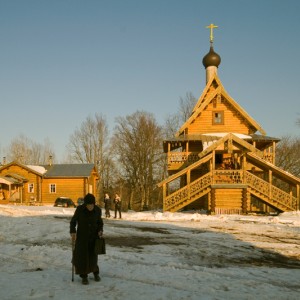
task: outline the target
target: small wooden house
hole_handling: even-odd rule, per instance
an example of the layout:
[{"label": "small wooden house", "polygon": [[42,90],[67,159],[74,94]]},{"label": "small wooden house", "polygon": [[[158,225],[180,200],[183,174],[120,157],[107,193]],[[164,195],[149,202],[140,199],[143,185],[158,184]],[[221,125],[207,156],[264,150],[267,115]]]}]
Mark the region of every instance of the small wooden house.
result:
[{"label": "small wooden house", "polygon": [[78,198],[83,197],[88,193],[92,193],[97,197],[98,174],[94,164],[52,164],[39,166],[25,165],[18,162],[11,162],[0,167],[0,204],[17,203],[27,205],[53,205],[57,197],[69,197],[76,203]]},{"label": "small wooden house", "polygon": [[213,43],[211,38],[211,45],[209,53],[203,57],[203,64],[206,70],[206,87],[197,102],[189,119],[184,123],[175,136],[164,141],[163,145],[164,151],[167,155],[169,177],[159,184],[163,189],[163,211],[177,211],[181,209],[202,209],[212,213],[280,212],[298,210],[300,195],[300,179],[275,165],[276,145],[280,140],[276,138],[267,136],[265,132],[257,122],[227,93],[218,76],[217,70],[222,58],[213,50]]}]

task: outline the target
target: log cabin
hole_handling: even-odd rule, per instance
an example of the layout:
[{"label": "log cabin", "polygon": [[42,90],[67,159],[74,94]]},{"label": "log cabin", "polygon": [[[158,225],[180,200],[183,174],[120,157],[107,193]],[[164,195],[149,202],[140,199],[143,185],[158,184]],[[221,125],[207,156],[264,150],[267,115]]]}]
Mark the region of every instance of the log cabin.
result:
[{"label": "log cabin", "polygon": [[174,212],[184,209],[189,210],[203,210],[213,214],[253,213],[275,213],[299,210],[300,188],[300,179],[275,165],[276,145],[281,139],[267,136],[263,129],[226,91],[218,75],[217,71],[222,59],[214,50],[212,29],[217,27],[211,23],[210,48],[209,52],[204,56],[202,61],[206,71],[206,85],[190,116],[177,132],[175,136],[163,141],[163,149],[167,156],[168,177],[157,185],[163,189],[163,210]]},{"label": "log cabin", "polygon": [[59,197],[67,197],[72,199],[76,205],[77,198],[82,198],[88,193],[94,194],[98,199],[97,190],[99,177],[96,168],[94,164],[53,164],[50,161],[48,165],[25,165],[16,161],[6,164],[0,165],[0,204],[12,204],[35,205],[54,205],[55,200]]}]

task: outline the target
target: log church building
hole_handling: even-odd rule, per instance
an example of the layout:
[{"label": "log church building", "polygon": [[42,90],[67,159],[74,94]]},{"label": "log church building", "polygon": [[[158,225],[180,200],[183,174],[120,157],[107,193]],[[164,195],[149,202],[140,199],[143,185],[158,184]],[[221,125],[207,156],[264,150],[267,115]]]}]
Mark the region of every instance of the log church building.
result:
[{"label": "log church building", "polygon": [[226,91],[217,73],[221,60],[220,56],[213,49],[213,29],[218,27],[212,24],[207,27],[210,31],[210,50],[204,57],[202,61],[206,71],[206,85],[190,116],[173,137],[164,141],[163,146],[164,151],[167,155],[168,177],[159,184],[163,191],[163,210],[174,212],[184,209],[189,210],[205,210],[211,213],[246,213],[253,212],[267,213],[291,211],[299,210],[300,188],[300,179],[275,165],[276,145],[280,140],[266,135],[264,130]]}]

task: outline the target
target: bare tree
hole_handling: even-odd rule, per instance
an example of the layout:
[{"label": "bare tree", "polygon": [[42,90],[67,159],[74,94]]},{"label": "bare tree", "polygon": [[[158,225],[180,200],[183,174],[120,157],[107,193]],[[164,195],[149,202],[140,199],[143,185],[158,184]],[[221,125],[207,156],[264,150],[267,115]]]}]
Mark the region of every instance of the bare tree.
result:
[{"label": "bare tree", "polygon": [[49,162],[50,156],[53,163],[55,160],[55,152],[54,154],[52,143],[48,140],[50,139],[46,138],[43,145],[33,142],[31,146],[31,163],[35,165],[44,164],[48,164]]},{"label": "bare tree", "polygon": [[165,122],[163,128],[163,135],[165,139],[169,138],[174,137],[176,133],[179,129],[181,124],[180,123],[180,118],[179,114],[170,114],[166,117]]},{"label": "bare tree", "polygon": [[179,107],[177,112],[172,114],[170,114],[166,117],[165,122],[163,128],[163,134],[164,138],[169,138],[174,137],[176,133],[179,129],[187,120],[191,115],[194,107],[195,107],[197,100],[192,94],[191,92],[187,92],[185,96],[186,97],[180,97],[179,102]]},{"label": "bare tree", "polygon": [[300,175],[300,138],[298,137],[284,136],[281,140],[276,149],[276,165],[282,168],[288,172],[294,175],[299,177]]},{"label": "bare tree", "polygon": [[[120,179],[118,168],[117,170],[116,164],[112,156],[113,155],[107,155],[106,159],[104,160],[103,177],[103,185],[104,193],[109,193],[111,196],[113,193],[115,187],[116,187],[119,177]],[[111,154],[114,152],[110,151]]]},{"label": "bare tree", "polygon": [[130,196],[129,207],[133,206],[133,199],[138,203],[141,210],[146,209],[152,206],[153,191],[157,182],[158,164],[162,154],[162,132],[161,128],[157,123],[153,115],[149,113],[141,111],[138,111],[133,114],[125,117],[126,118],[120,117],[115,120],[117,124],[114,131],[113,142],[113,147],[118,159],[118,163],[121,169],[121,173],[124,177],[126,182],[125,185],[129,186],[130,190]]},{"label": "bare tree", "polygon": [[296,121],[296,124],[299,128],[300,126],[300,117],[298,117]]},{"label": "bare tree", "polygon": [[50,154],[54,160],[55,156],[52,145],[48,139],[45,140],[44,144],[40,144],[35,142],[23,134],[21,134],[12,140],[8,148],[7,153],[8,151],[7,159],[10,161],[17,161],[24,164],[30,164],[35,165],[46,164],[49,159]]},{"label": "bare tree", "polygon": [[90,116],[81,124],[80,128],[75,130],[73,134],[70,137],[69,142],[67,146],[69,157],[72,162],[88,163],[92,163],[97,165],[100,178],[99,192],[101,191],[103,194],[103,188],[105,180],[105,164],[108,159],[108,146],[109,142],[108,133],[108,128],[106,118],[102,115],[96,113],[94,118]]},{"label": "bare tree", "polygon": [[75,130],[73,134],[70,137],[69,142],[67,146],[68,152],[70,156],[74,162],[89,163],[95,163],[95,164],[99,161],[103,162],[103,158],[108,142],[108,128],[106,120],[102,115],[96,114],[94,119],[90,116],[81,124],[80,128]]},{"label": "bare tree", "polygon": [[182,97],[180,97],[179,104],[179,109],[178,114],[182,123],[186,122],[191,115],[192,112],[194,107],[195,107],[197,100],[193,95],[191,92],[187,92],[184,98]]}]

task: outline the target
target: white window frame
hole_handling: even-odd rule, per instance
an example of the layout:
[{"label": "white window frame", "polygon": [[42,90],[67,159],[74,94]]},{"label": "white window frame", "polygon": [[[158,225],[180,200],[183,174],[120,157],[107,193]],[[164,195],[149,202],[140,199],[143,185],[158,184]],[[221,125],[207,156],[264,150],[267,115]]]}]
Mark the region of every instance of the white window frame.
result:
[{"label": "white window frame", "polygon": [[34,193],[34,183],[28,183],[28,193]]},{"label": "white window frame", "polygon": [[50,183],[49,186],[49,193],[51,194],[55,194],[56,192],[56,184],[54,183]]}]

